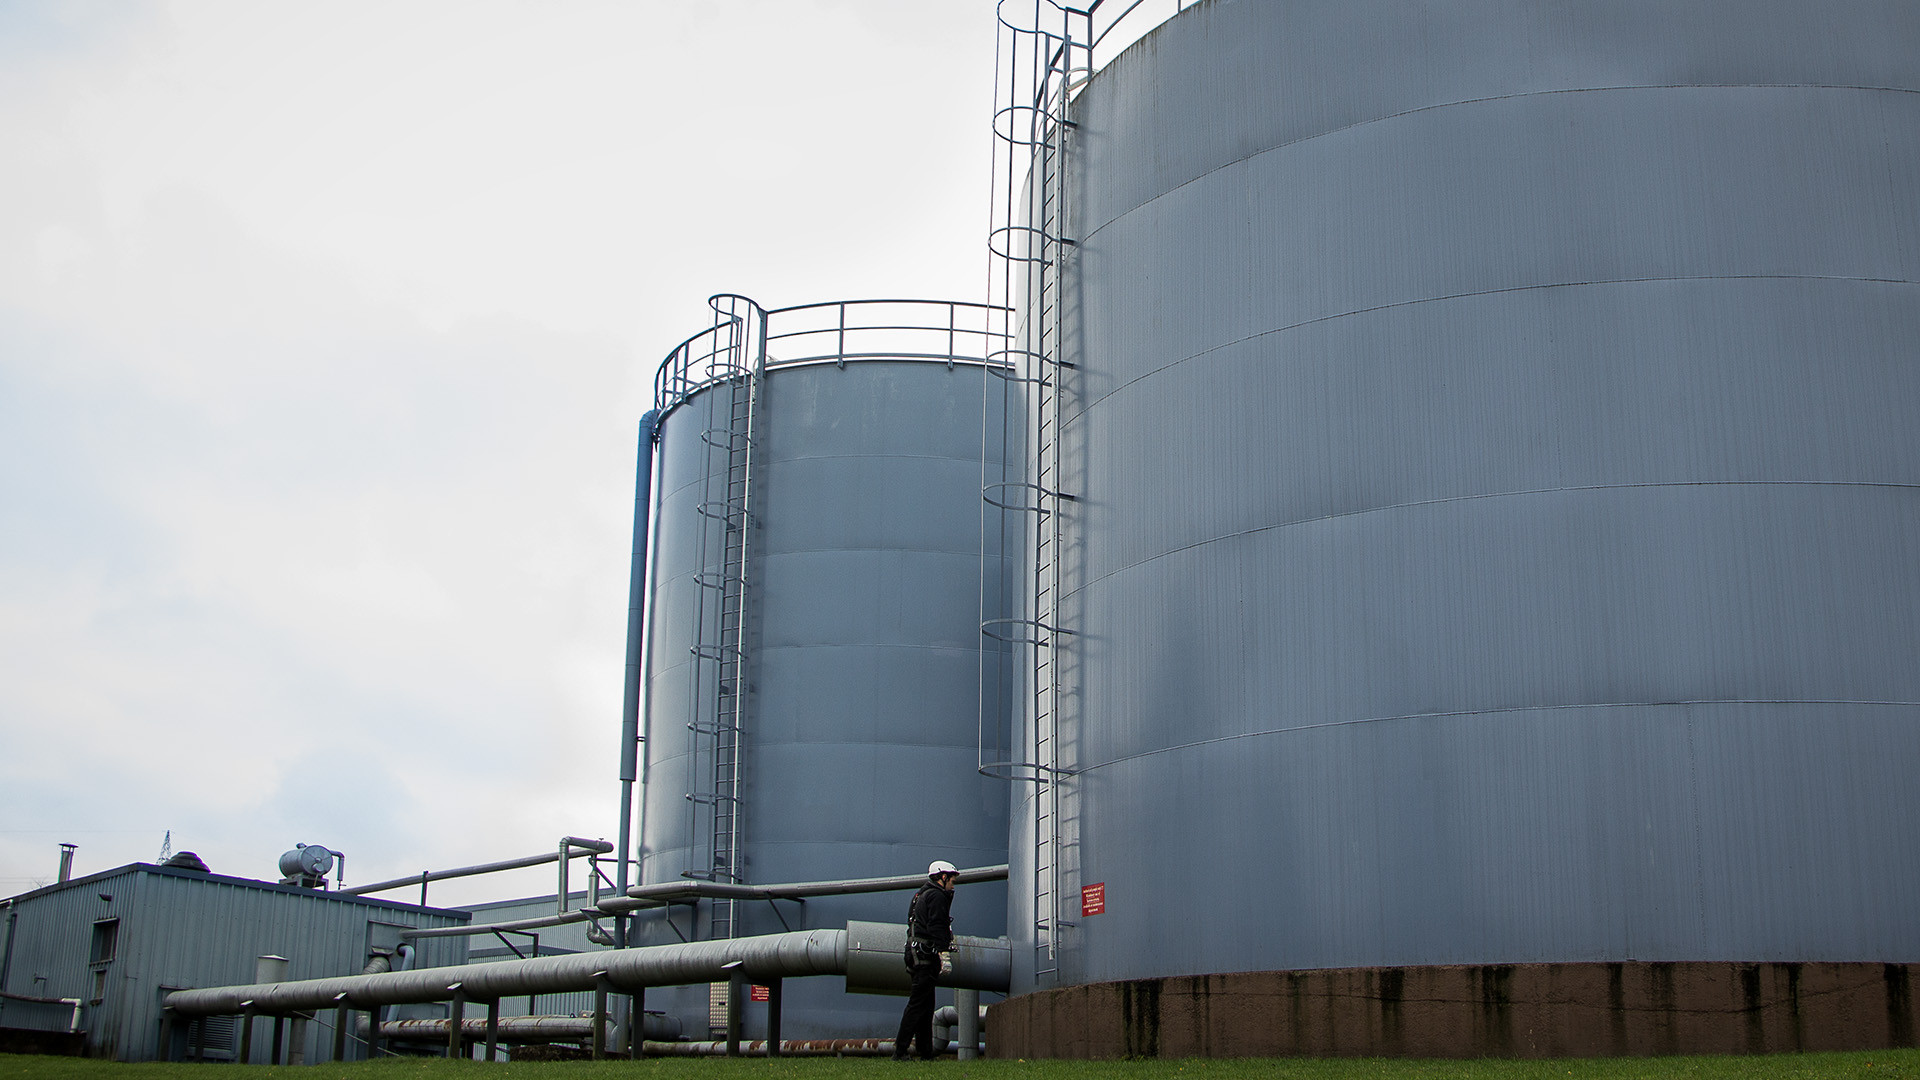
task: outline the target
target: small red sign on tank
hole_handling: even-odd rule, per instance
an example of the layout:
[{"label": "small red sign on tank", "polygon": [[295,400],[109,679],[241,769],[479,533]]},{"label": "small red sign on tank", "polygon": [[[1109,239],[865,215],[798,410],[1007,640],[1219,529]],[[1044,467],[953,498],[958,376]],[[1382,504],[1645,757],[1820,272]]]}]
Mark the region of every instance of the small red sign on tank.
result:
[{"label": "small red sign on tank", "polygon": [[766,1002],[770,1001],[770,991],[769,987],[755,984],[750,986],[750,1001],[755,1002]]},{"label": "small red sign on tank", "polygon": [[1082,886],[1082,917],[1088,917],[1104,913],[1105,909],[1105,882]]}]

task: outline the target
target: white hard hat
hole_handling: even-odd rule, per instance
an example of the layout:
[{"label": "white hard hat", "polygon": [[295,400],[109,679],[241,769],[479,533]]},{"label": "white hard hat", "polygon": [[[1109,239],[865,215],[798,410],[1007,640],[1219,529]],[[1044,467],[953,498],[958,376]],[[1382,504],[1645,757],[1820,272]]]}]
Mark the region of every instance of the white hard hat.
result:
[{"label": "white hard hat", "polygon": [[943,860],[937,860],[929,864],[927,876],[932,877],[944,874],[957,874],[957,870],[954,865]]}]

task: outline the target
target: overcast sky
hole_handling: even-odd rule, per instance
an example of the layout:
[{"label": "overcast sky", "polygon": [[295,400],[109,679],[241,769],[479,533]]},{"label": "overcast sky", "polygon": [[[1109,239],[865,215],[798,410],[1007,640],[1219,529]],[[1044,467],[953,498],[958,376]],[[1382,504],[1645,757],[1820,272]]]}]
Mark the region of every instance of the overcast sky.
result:
[{"label": "overcast sky", "polygon": [[[60,841],[78,843],[78,874],[157,857],[165,833],[223,873],[271,879],[279,853],[303,841],[346,851],[349,884],[547,850],[563,834],[614,837],[635,431],[659,357],[705,322],[708,293],[737,290],[774,305],[876,295],[984,299],[994,32],[991,0],[417,0],[341,3],[0,0],[0,896],[52,880]],[[436,904],[550,889],[550,868],[510,882],[436,887]]]}]

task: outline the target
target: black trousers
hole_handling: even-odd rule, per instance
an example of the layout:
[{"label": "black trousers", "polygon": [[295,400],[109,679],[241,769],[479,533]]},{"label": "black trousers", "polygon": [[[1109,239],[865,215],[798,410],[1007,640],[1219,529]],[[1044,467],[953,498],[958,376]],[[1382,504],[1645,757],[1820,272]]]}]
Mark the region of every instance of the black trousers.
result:
[{"label": "black trousers", "polygon": [[912,1039],[919,1039],[921,1057],[929,1059],[936,1057],[932,1033],[932,1021],[935,1008],[935,986],[939,973],[939,964],[935,963],[909,966],[911,989],[895,1042],[894,1057],[907,1057]]}]

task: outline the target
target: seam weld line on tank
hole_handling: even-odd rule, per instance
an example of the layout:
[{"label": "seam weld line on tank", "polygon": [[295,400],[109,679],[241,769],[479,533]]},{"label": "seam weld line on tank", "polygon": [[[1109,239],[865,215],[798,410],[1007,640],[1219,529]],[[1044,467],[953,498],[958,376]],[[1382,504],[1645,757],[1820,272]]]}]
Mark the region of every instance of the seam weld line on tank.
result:
[{"label": "seam weld line on tank", "polygon": [[[840,553],[845,552],[867,554],[892,554],[902,552],[917,554],[952,555],[976,559],[980,553],[977,548],[964,550],[929,547],[912,547],[897,545],[888,547],[861,547],[845,546],[841,547],[787,548],[766,558],[775,558],[798,554]],[[977,468],[977,462],[965,462],[971,468]]]},{"label": "seam weld line on tank", "polygon": [[1078,769],[1079,776],[1109,766],[1167,753],[1232,741],[1372,723],[1498,715],[1516,713],[1596,709],[1663,708],[1724,705],[1780,705],[1902,707],[1907,708],[1920,707],[1920,701],[1897,701],[1830,699],[1751,699],[1732,698],[1665,701],[1578,703],[1535,705],[1357,718],[1235,734],[1153,749],[1112,759]]},{"label": "seam weld line on tank", "polygon": [[[796,454],[783,460],[796,461],[873,460],[878,461],[895,460],[953,462],[977,468],[979,464],[978,457],[958,457],[950,455],[884,454],[824,454],[814,455]],[[669,497],[699,486],[700,481],[696,478],[665,492]],[[836,549],[821,550],[899,550],[895,548],[855,549]]]},{"label": "seam weld line on tank", "polygon": [[1672,481],[1570,486],[1472,494],[1406,502],[1274,523],[1207,538],[1164,551],[1106,572],[1065,594],[1069,596],[1078,595],[1094,585],[1152,562],[1223,541],[1286,528],[1412,508],[1569,492],[1588,492],[1680,488],[1725,487],[1794,487],[1920,490],[1920,484],[1870,481],[1816,480],[1703,480],[1699,481]]},{"label": "seam weld line on tank", "polygon": [[1322,323],[1410,306],[1538,290],[1642,284],[1726,281],[1827,281],[1909,286],[1920,285],[1920,280],[1841,275],[1799,274],[1726,274],[1709,275],[1659,276],[1537,283],[1471,291],[1398,301],[1310,318],[1283,326],[1268,329],[1210,346],[1198,352],[1181,357],[1118,385],[1081,405],[1068,422],[1076,422],[1096,404],[1181,365],[1250,341]]},{"label": "seam weld line on tank", "polygon": [[1441,102],[1360,120],[1276,144],[1227,161],[1137,204],[1127,207],[1088,231],[1080,240],[1085,243],[1114,221],[1218,172],[1267,154],[1370,125],[1418,114],[1457,107],[1534,97],[1595,93],[1679,90],[1825,90],[1858,92],[1920,94],[1920,88],[1888,86],[1800,83],[1683,83],[1679,84],[1634,84],[1592,87],[1569,87]]}]

